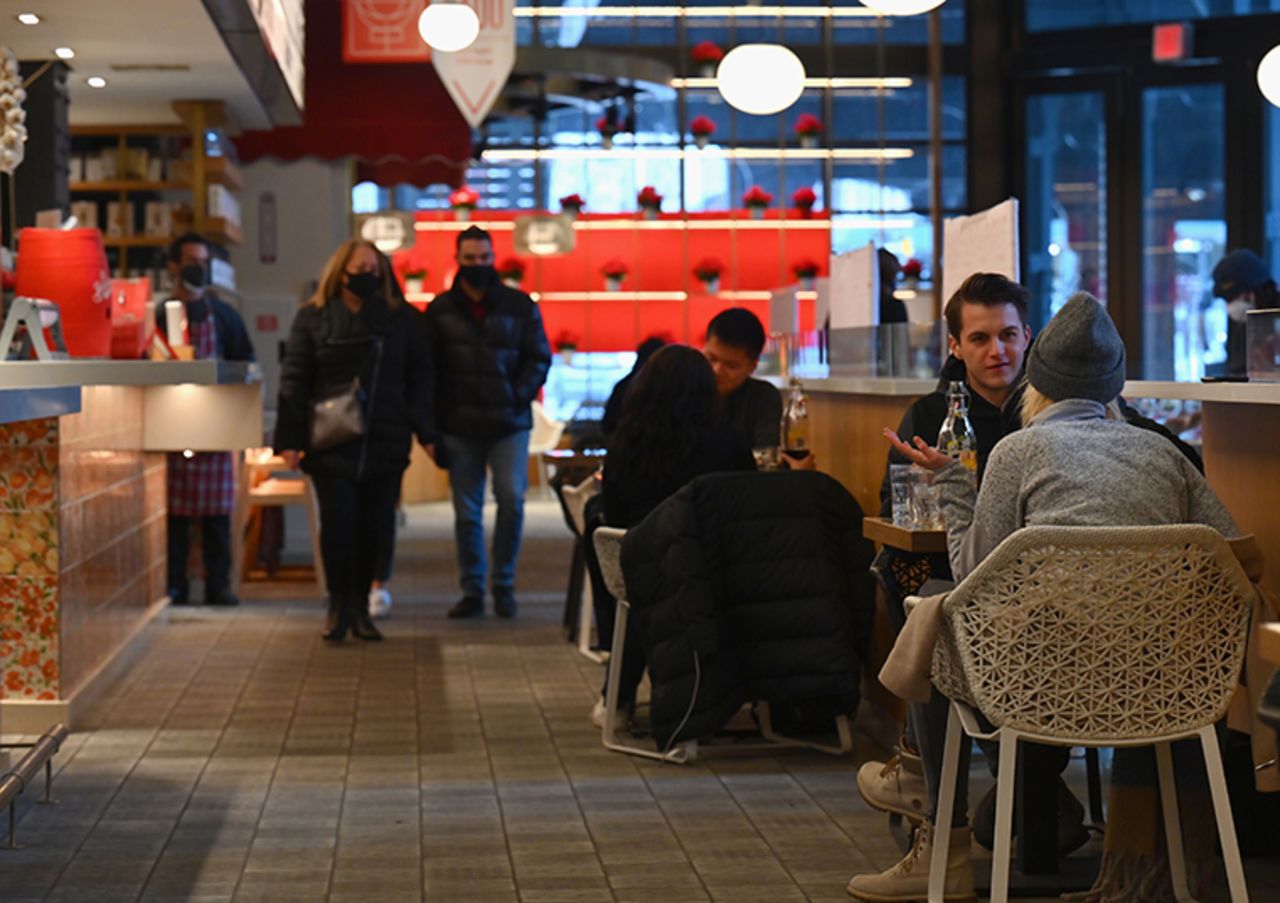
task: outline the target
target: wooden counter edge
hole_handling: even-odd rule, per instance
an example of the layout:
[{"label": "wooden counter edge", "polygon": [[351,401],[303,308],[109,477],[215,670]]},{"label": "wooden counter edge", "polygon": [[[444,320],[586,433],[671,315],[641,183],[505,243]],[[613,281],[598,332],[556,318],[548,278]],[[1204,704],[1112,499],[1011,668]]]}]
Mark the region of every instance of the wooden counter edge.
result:
[{"label": "wooden counter edge", "polygon": [[863,536],[891,547],[914,553],[946,553],[948,548],[945,531],[916,531],[896,526],[888,519],[877,517],[863,517]]}]

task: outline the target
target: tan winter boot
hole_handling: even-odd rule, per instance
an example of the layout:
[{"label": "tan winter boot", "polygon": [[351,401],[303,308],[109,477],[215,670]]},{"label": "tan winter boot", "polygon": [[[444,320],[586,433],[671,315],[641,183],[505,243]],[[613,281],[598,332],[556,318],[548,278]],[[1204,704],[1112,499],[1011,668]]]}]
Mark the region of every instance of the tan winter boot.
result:
[{"label": "tan winter boot", "polygon": [[915,824],[919,824],[925,817],[927,801],[927,789],[920,757],[901,749],[888,762],[868,761],[857,772],[857,787],[864,800],[872,807],[885,812],[900,814]]},{"label": "tan winter boot", "polygon": [[[933,848],[932,840],[934,828],[927,818],[918,830],[912,850],[896,865],[879,874],[853,876],[847,887],[848,894],[854,898],[872,903],[911,903],[915,901],[928,901],[928,871]],[[948,903],[973,903],[976,899],[970,851],[970,829],[966,827],[951,829],[948,851],[944,899]]]}]

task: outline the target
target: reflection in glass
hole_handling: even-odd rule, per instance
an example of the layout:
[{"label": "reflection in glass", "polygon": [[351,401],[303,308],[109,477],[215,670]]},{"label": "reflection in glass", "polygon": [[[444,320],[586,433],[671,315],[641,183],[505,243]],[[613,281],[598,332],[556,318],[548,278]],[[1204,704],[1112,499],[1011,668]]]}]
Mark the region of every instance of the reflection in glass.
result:
[{"label": "reflection in glass", "polygon": [[1148,88],[1143,97],[1143,376],[1148,379],[1196,380],[1205,374],[1205,367],[1225,361],[1225,306],[1212,296],[1212,268],[1226,251],[1226,225],[1224,219],[1224,92],[1221,83]]},{"label": "reflection in glass", "polygon": [[1024,282],[1032,293],[1032,327],[1038,331],[1075,291],[1085,290],[1107,303],[1106,240],[1106,134],[1105,97],[1100,91],[1032,96],[1027,103],[1026,258],[1028,269]]},{"label": "reflection in glass", "polygon": [[1280,0],[1095,0],[1067,3],[1062,0],[1024,0],[1027,30],[1032,31],[1111,26],[1135,23],[1160,22],[1252,15],[1280,11]]}]

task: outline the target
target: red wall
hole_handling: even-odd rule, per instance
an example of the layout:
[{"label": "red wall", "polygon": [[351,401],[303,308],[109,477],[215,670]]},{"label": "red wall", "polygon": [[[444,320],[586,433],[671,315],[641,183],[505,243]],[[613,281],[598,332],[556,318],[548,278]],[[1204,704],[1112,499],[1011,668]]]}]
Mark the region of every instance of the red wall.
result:
[{"label": "red wall", "polygon": [[[527,270],[521,288],[538,296],[548,334],[553,340],[564,331],[572,334],[581,350],[606,351],[631,350],[647,336],[662,332],[679,341],[700,343],[708,320],[725,308],[741,305],[754,311],[768,326],[770,290],[796,282],[790,267],[802,258],[817,261],[825,275],[830,253],[830,227],[825,215],[802,218],[795,212],[770,211],[765,222],[748,219],[743,211],[731,213],[664,215],[652,223],[633,215],[581,215],[575,251],[560,257],[522,258]],[[455,236],[469,224],[491,230],[498,262],[513,255],[512,224],[520,213],[482,210],[475,213],[471,223],[459,223],[451,213],[418,213],[415,247],[395,254],[396,271],[427,268],[426,292],[433,294],[446,289],[453,279]],[[724,264],[720,295],[708,296],[691,270],[707,256]],[[630,270],[617,297],[606,294],[601,265],[617,258]],[[814,329],[811,299],[801,303],[801,329]],[[671,299],[631,298],[628,293],[684,293]]]}]

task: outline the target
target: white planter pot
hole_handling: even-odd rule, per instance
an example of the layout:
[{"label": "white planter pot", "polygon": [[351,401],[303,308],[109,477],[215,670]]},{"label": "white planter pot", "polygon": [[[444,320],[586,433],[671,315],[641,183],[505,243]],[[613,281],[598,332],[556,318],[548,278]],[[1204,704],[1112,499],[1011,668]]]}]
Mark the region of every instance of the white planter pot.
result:
[{"label": "white planter pot", "polygon": [[579,208],[571,206],[562,208],[562,215],[571,221],[577,219],[580,212]]},{"label": "white planter pot", "polygon": [[718,295],[720,291],[721,279],[718,277],[711,279],[703,280],[704,289],[706,294],[711,295]]},{"label": "white planter pot", "polygon": [[694,135],[694,143],[697,148],[702,149],[706,147],[709,142],[710,136],[705,134]]},{"label": "white planter pot", "polygon": [[752,205],[747,208],[751,219],[760,220],[765,218],[765,214],[766,208],[759,205]]},{"label": "white planter pot", "polygon": [[699,66],[699,75],[703,78],[713,78],[716,76],[717,64],[711,63],[701,63]]},{"label": "white planter pot", "polygon": [[642,209],[644,219],[649,220],[654,220],[658,219],[659,211],[658,207],[645,206]]},{"label": "white planter pot", "polygon": [[613,136],[602,134],[601,143],[602,148],[606,150],[612,149],[613,145]]},{"label": "white planter pot", "polygon": [[572,365],[576,349],[572,348],[564,348],[559,351],[560,357],[565,365]]},{"label": "white planter pot", "polygon": [[800,276],[798,279],[800,288],[805,291],[813,291],[816,286],[816,276]]},{"label": "white planter pot", "polygon": [[622,278],[618,277],[606,276],[605,279],[606,290],[610,292],[617,292],[621,290]]},{"label": "white planter pot", "polygon": [[454,214],[457,221],[463,222],[470,221],[472,216],[472,208],[464,206],[453,207]]},{"label": "white planter pot", "polygon": [[421,278],[405,278],[404,289],[407,294],[420,294],[424,292],[425,288],[425,280]]},{"label": "white planter pot", "polygon": [[807,134],[800,136],[800,146],[803,148],[818,148],[820,141],[820,135]]}]

